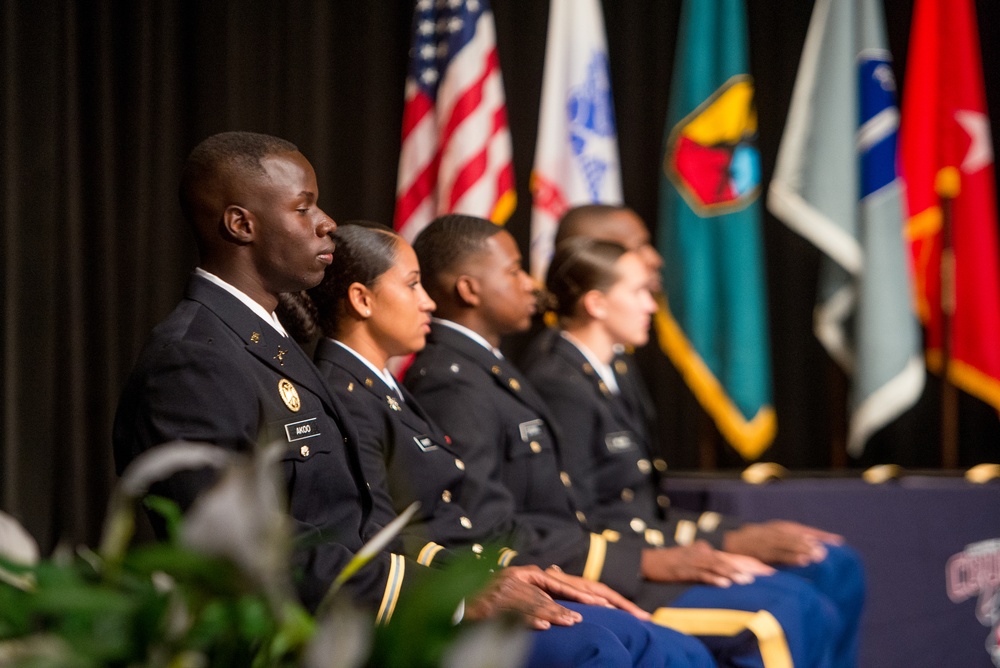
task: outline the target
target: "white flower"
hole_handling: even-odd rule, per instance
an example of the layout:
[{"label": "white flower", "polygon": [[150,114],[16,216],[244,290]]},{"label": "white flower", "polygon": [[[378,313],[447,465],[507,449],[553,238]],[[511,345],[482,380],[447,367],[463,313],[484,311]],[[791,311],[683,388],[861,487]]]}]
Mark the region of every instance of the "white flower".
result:
[{"label": "white flower", "polygon": [[105,560],[116,561],[122,557],[134,532],[134,501],[145,495],[152,484],[168,478],[179,471],[202,468],[221,468],[237,457],[235,453],[210,444],[176,441],[151,448],[136,458],[124,471],[117,487],[111,497],[102,535],[99,552]]},{"label": "white flower", "polygon": [[[39,549],[35,540],[23,527],[19,522],[6,513],[0,512],[0,556],[11,562],[26,566],[32,566],[38,563],[39,557]],[[17,574],[0,567],[0,582],[4,582],[23,590],[30,590],[34,585],[34,580],[31,574]]]},{"label": "white flower", "polygon": [[11,561],[28,566],[36,564],[39,559],[39,548],[33,537],[11,516],[0,511],[0,555]]},{"label": "white flower", "polygon": [[284,506],[284,484],[277,462],[284,449],[280,443],[261,449],[252,459],[242,458],[226,469],[217,484],[196,499],[187,513],[181,529],[181,544],[202,553],[225,557],[238,565],[243,572],[264,588],[274,603],[289,598],[291,587],[287,576],[293,541],[291,523]]}]

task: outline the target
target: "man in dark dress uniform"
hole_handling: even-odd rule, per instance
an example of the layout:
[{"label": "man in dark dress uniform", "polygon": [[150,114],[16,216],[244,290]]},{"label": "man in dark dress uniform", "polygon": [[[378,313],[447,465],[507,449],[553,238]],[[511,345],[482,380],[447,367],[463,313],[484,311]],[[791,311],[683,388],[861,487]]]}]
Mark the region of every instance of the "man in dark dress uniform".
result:
[{"label": "man in dark dress uniform", "polygon": [[[329,236],[336,224],[317,206],[318,189],[312,165],[291,143],[270,136],[234,132],[212,136],[194,148],[184,167],[180,190],[183,211],[195,234],[201,260],[181,302],[167,318],[154,329],[122,393],[114,427],[114,449],[118,471],[150,447],[173,440],[204,441],[237,451],[252,452],[256,445],[280,440],[288,444],[282,463],[288,487],[290,510],[300,534],[322,534],[334,537],[295,556],[304,576],[299,587],[304,603],[315,607],[332,581],[360,547],[380,528],[365,521],[372,503],[354,450],[343,446],[354,435],[340,419],[341,410],[306,355],[286,334],[274,315],[278,292],[298,291],[319,282],[333,258],[334,245]],[[347,585],[359,600],[378,608],[388,590],[381,613],[390,612],[404,575],[399,557],[384,553]],[[212,480],[212,474],[202,471],[170,478],[157,491],[187,507]]]}]

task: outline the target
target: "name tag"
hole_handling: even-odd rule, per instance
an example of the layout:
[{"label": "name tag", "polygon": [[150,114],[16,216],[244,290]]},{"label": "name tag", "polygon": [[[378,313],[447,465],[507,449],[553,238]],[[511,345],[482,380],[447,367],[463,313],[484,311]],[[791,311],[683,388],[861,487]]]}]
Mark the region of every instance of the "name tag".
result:
[{"label": "name tag", "polygon": [[537,438],[542,435],[544,422],[541,418],[525,422],[519,424],[519,430],[521,438],[524,442],[528,442]]},{"label": "name tag", "polygon": [[438,449],[438,448],[428,436],[414,436],[413,439],[416,444],[421,451],[426,452],[432,451]]},{"label": "name tag", "polygon": [[284,427],[288,441],[292,442],[314,437],[319,436],[320,432],[316,423],[316,418],[309,419],[286,424],[285,423]]},{"label": "name tag", "polygon": [[630,432],[625,431],[607,434],[605,438],[606,445],[608,450],[613,453],[622,452],[633,449],[635,445]]}]

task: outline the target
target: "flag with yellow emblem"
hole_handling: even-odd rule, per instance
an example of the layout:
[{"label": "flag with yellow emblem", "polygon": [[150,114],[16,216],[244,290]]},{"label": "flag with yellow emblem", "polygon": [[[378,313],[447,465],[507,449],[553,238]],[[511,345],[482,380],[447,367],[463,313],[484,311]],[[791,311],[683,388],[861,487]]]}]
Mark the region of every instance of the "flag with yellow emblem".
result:
[{"label": "flag with yellow emblem", "polygon": [[816,0],[769,192],[768,210],[821,251],[814,324],[816,336],[849,379],[847,451],[857,458],[871,436],[911,408],[921,396],[925,375],[920,353],[920,332],[913,310],[903,235],[903,187],[896,170],[896,144],[899,115],[895,102],[895,86],[881,0]]},{"label": "flag with yellow emblem", "polygon": [[777,428],[773,409],[765,282],[759,208],[760,160],[756,145],[757,126],[753,78],[749,75],[746,20],[744,0],[690,0],[683,5],[666,130],[661,179],[658,248],[664,258],[664,299],[656,319],[659,342],[729,443],[747,460],[757,459],[772,442]]}]

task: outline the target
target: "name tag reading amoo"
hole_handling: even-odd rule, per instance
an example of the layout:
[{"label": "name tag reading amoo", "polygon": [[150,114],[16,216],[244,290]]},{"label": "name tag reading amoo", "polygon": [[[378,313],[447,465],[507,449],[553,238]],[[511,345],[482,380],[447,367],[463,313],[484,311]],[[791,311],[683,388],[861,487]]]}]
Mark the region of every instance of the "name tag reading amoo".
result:
[{"label": "name tag reading amoo", "polygon": [[309,419],[286,424],[284,427],[288,441],[291,442],[319,436],[320,432],[316,423],[316,418]]},{"label": "name tag reading amoo", "polygon": [[605,438],[607,449],[611,452],[623,452],[632,449],[634,445],[631,433],[626,431],[607,434]]},{"label": "name tag reading amoo", "polygon": [[544,421],[541,419],[527,421],[519,424],[519,430],[521,438],[524,442],[528,442],[542,436]]},{"label": "name tag reading amoo", "polygon": [[298,412],[301,406],[300,398],[296,389],[289,380],[282,378],[278,384],[279,395],[286,406],[290,410],[294,412]]}]

